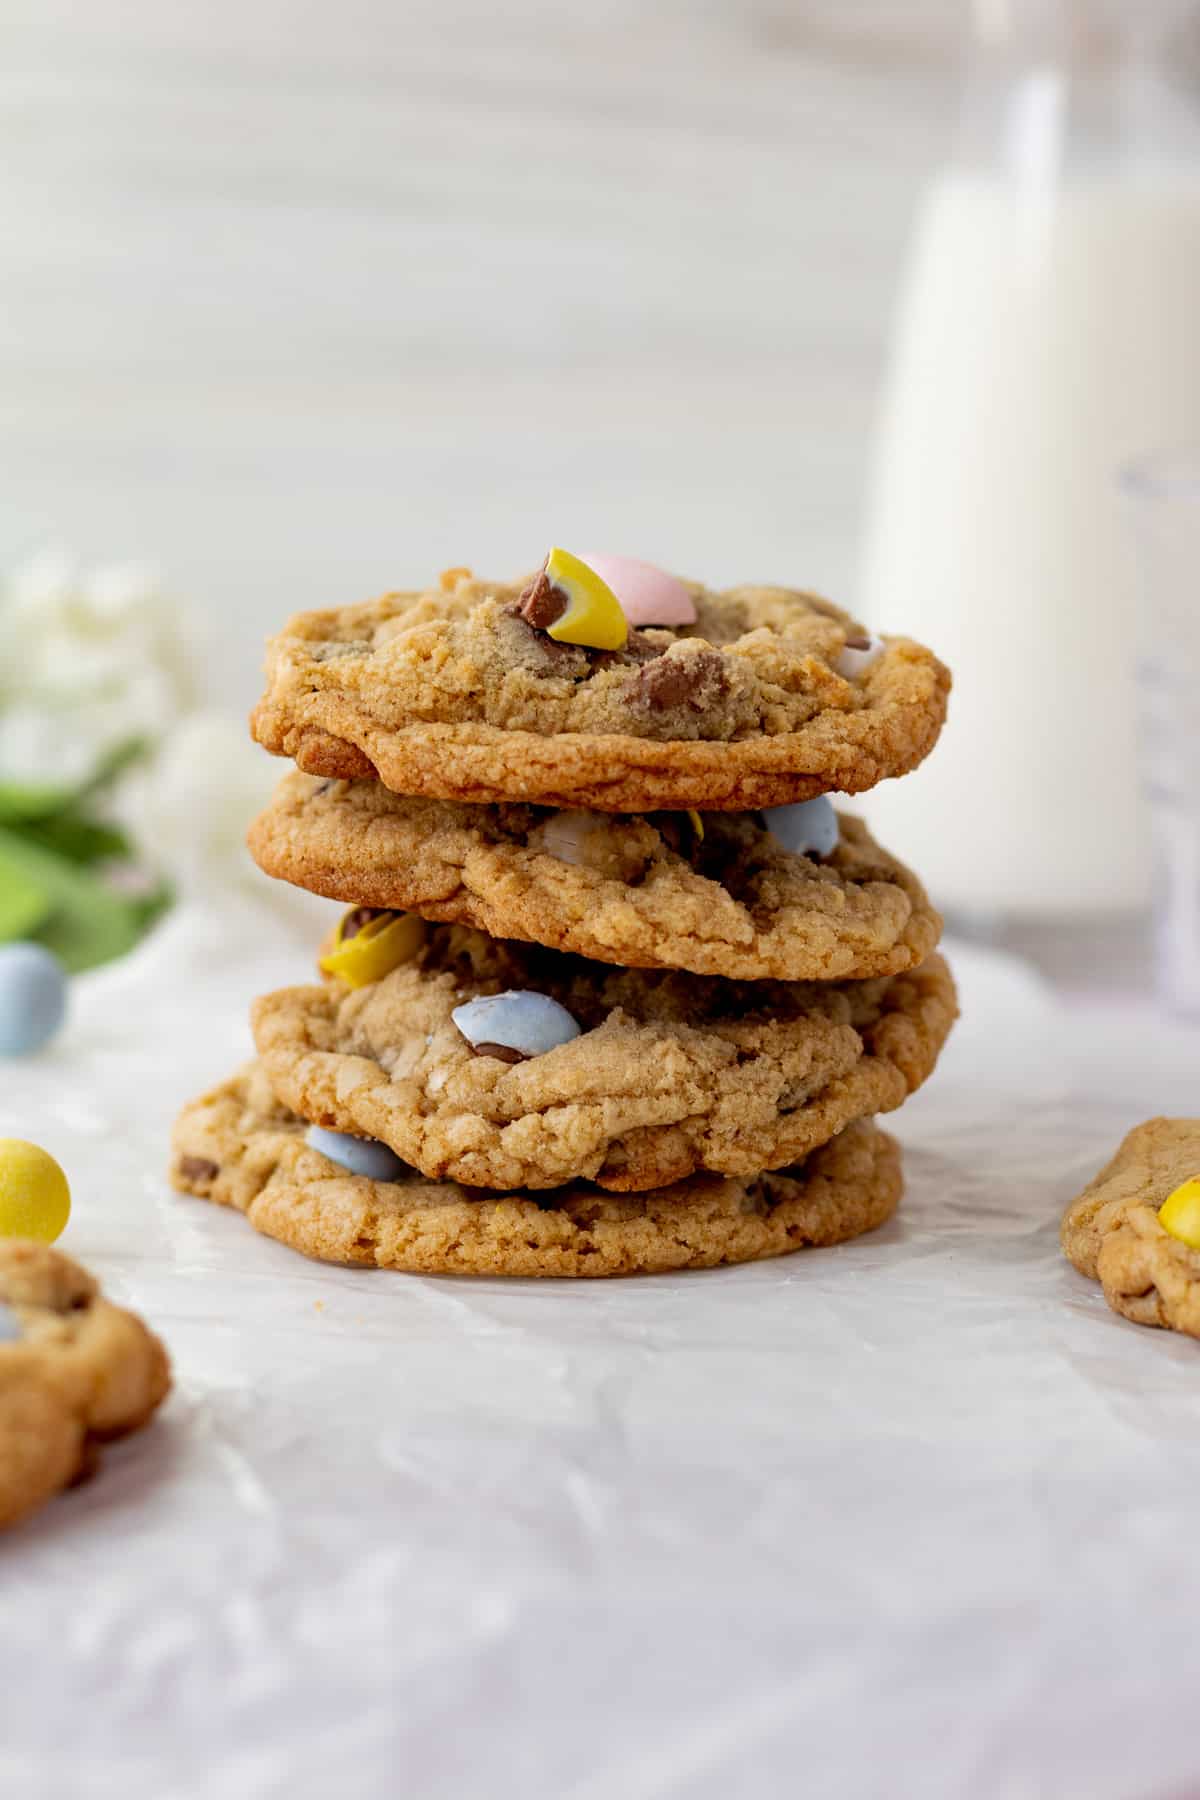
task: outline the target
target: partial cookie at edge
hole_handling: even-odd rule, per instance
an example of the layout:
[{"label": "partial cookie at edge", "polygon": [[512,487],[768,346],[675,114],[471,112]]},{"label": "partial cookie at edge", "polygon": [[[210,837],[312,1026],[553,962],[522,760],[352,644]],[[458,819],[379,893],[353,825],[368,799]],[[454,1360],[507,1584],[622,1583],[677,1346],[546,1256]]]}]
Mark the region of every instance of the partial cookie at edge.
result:
[{"label": "partial cookie at edge", "polygon": [[1113,1157],[1069,1207],[1063,1218],[1061,1236],[1065,1255],[1081,1273],[1099,1282],[1111,1307],[1131,1321],[1200,1337],[1200,1254],[1167,1232],[1157,1218],[1157,1210],[1178,1185],[1200,1172],[1200,1120],[1159,1118],[1144,1122],[1129,1132]]},{"label": "partial cookie at edge", "polygon": [[0,1299],[17,1316],[22,1336],[0,1343],[0,1527],[11,1525],[90,1470],[97,1443],[141,1428],[170,1389],[169,1363],[161,1342],[132,1314],[104,1300],[89,1274],[59,1251],[43,1244],[0,1239]]}]

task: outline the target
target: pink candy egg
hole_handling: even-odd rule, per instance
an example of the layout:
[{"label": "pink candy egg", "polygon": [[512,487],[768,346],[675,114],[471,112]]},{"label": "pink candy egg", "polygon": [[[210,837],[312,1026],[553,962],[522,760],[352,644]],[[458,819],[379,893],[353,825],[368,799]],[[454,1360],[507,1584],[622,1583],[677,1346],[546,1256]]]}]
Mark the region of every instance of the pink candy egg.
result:
[{"label": "pink candy egg", "polygon": [[695,624],[697,618],[695,603],[686,587],[674,577],[648,564],[635,559],[604,554],[585,554],[581,559],[611,588],[631,626],[674,626]]}]

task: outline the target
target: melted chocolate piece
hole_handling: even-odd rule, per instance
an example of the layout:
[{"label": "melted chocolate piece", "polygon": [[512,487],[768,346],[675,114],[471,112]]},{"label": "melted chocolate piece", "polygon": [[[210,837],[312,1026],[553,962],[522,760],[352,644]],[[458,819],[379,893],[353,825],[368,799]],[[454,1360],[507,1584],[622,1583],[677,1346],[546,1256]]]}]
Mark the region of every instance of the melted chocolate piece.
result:
[{"label": "melted chocolate piece", "polygon": [[477,1055],[492,1057],[506,1063],[513,1064],[529,1059],[523,1052],[513,1047],[485,1041],[471,1046]]},{"label": "melted chocolate piece", "polygon": [[686,657],[663,656],[645,665],[628,685],[627,694],[630,704],[646,706],[652,713],[685,706],[698,712],[728,691],[729,681],[723,656],[716,650],[706,648]]},{"label": "melted chocolate piece", "polygon": [[199,1182],[214,1180],[220,1172],[219,1164],[208,1159],[196,1156],[188,1155],[180,1159],[179,1172],[184,1179]]},{"label": "melted chocolate piece", "polygon": [[520,596],[517,606],[518,614],[537,630],[546,630],[567,612],[568,597],[562,590],[553,584],[543,568]]}]

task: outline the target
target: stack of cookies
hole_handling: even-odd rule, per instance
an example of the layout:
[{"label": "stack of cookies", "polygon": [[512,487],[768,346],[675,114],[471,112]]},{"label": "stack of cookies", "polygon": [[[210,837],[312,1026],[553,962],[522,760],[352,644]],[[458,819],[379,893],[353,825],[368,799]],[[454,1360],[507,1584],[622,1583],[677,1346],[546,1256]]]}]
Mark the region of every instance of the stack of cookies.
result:
[{"label": "stack of cookies", "polygon": [[319,954],[320,982],[267,994],[252,1008],[257,1061],[185,1109],[175,1129],[173,1175],[178,1188],[239,1208],[258,1229],[318,1258],[423,1271],[532,1275],[609,1275],[735,1262],[846,1240],[885,1221],[901,1196],[899,1149],[873,1118],[900,1105],[931,1073],[956,1013],[953,980],[936,950],[941,924],[916,878],[828,799],[910,771],[937,740],[950,680],[932,653],[905,639],[876,640],[834,606],[799,591],[752,585],[715,593],[630,559],[552,551],[534,579],[493,585],[451,569],[433,590],[294,618],[270,646],[267,690],[252,720],[258,742],[297,763],[249,834],[262,869],[348,907]]}]

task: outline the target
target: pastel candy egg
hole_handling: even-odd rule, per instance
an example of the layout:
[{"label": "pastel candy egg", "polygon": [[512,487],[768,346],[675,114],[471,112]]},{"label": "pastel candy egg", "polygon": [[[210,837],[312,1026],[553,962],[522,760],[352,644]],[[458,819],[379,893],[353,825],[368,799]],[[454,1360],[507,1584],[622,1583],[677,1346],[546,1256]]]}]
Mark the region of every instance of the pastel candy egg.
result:
[{"label": "pastel candy egg", "polygon": [[557,546],[550,551],[542,571],[520,597],[520,612],[527,622],[556,641],[600,650],[619,650],[626,644],[629,624],[612,590],[585,562]]},{"label": "pastel candy egg", "polygon": [[806,802],[764,809],[762,817],[770,833],[786,849],[796,854],[831,855],[839,840],[839,826],[836,812],[828,795],[820,795]]},{"label": "pastel candy egg", "polygon": [[0,1300],[0,1343],[18,1341],[23,1335],[22,1326],[15,1312],[5,1303]]},{"label": "pastel candy egg", "polygon": [[1176,1188],[1158,1210],[1159,1221],[1167,1232],[1193,1249],[1200,1250],[1200,1177],[1192,1177]]},{"label": "pastel candy egg", "polygon": [[869,633],[848,638],[834,665],[838,674],[848,680],[855,679],[876,661],[885,648],[884,639],[874,634]]},{"label": "pastel candy egg", "polygon": [[395,1181],[405,1172],[405,1165],[389,1146],[378,1141],[310,1126],[305,1139],[308,1146],[354,1175],[378,1182]]},{"label": "pastel candy egg", "polygon": [[677,578],[640,560],[599,553],[588,553],[581,560],[605,582],[615,595],[628,622],[635,626],[661,626],[670,627],[695,624],[697,620],[697,609],[691,593]]},{"label": "pastel candy egg", "polygon": [[42,1048],[61,1027],[66,1013],[67,980],[59,961],[41,945],[21,942],[0,947],[0,1055],[17,1056],[30,1054]]},{"label": "pastel candy egg", "polygon": [[420,920],[412,914],[354,908],[343,915],[338,927],[333,950],[319,959],[319,969],[335,976],[351,989],[357,989],[382,979],[394,969],[417,954],[424,940],[424,929]]},{"label": "pastel candy egg", "polygon": [[541,1055],[579,1036],[581,1028],[565,1007],[549,996],[528,990],[511,990],[498,995],[480,997],[456,1007],[451,1015],[459,1031],[480,1054],[500,1054],[502,1059],[516,1061]]},{"label": "pastel candy egg", "polygon": [[0,1237],[24,1237],[50,1244],[61,1235],[70,1214],[70,1194],[66,1177],[60,1166],[45,1150],[25,1140],[0,1138]]}]

